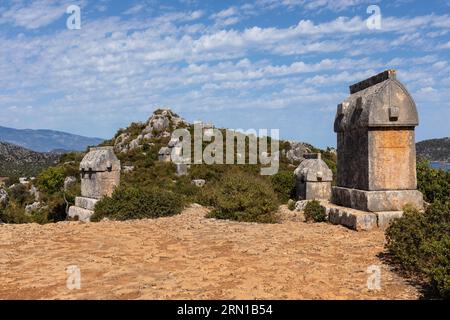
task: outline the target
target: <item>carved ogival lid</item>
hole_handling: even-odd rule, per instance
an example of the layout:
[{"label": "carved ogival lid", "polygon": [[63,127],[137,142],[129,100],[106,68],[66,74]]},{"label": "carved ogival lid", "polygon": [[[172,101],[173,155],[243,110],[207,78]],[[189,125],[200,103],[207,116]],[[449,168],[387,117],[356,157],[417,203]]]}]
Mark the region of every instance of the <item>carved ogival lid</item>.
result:
[{"label": "carved ogival lid", "polygon": [[413,127],[418,125],[418,115],[416,106],[413,99],[403,84],[396,79],[396,74],[395,70],[388,70],[350,86],[350,96],[338,105],[334,126],[334,132],[340,132],[359,128],[380,127]]},{"label": "carved ogival lid", "polygon": [[296,169],[294,173],[297,179],[301,178],[305,181],[309,181],[313,182],[320,181],[332,181],[333,177],[331,169],[329,169],[327,165],[321,158],[321,153],[316,153],[314,154],[305,154],[304,156],[305,158]]},{"label": "carved ogival lid", "polygon": [[96,172],[107,171],[120,171],[120,162],[114,152],[113,147],[92,147],[82,160],[80,164],[80,171],[92,171]]}]

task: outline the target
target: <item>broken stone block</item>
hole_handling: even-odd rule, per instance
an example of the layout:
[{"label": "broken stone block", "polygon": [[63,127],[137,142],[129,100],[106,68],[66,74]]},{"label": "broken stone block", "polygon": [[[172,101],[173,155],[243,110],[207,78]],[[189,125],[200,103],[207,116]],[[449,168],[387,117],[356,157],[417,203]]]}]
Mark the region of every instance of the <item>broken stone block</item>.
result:
[{"label": "broken stone block", "polygon": [[391,223],[396,219],[401,218],[403,215],[403,211],[386,211],[384,212],[375,212],[376,216],[377,216],[378,226],[379,228],[384,230],[388,228]]},{"label": "broken stone block", "polygon": [[386,211],[401,211],[406,204],[410,204],[419,209],[423,207],[423,194],[416,190],[394,190],[374,191],[370,191],[338,187],[333,187],[333,201],[335,204],[360,210],[375,212]]},{"label": "broken stone block", "polygon": [[83,197],[76,197],[75,200],[75,206],[83,208],[89,210],[93,211],[97,202],[100,200],[96,199],[95,199]]},{"label": "broken stone block", "polygon": [[304,210],[306,206],[309,201],[310,200],[300,200],[295,203],[295,211],[302,211]]},{"label": "broken stone block", "polygon": [[371,230],[377,228],[377,216],[373,213],[356,210],[354,210],[347,208],[338,208],[329,208],[328,212],[329,214],[328,218],[331,223],[335,224],[339,224],[347,227],[354,230],[359,231],[366,231]]},{"label": "broken stone block", "polygon": [[91,216],[95,213],[93,211],[78,207],[74,206],[71,206],[69,209],[68,216],[73,219],[78,219],[78,221],[86,222],[90,222],[90,220]]}]

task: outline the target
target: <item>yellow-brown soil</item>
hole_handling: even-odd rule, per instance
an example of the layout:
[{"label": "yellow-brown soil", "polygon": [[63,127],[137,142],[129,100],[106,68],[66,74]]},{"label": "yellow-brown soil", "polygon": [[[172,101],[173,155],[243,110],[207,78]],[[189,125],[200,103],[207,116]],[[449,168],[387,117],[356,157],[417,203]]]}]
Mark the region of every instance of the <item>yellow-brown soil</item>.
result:
[{"label": "yellow-brown soil", "polygon": [[[0,298],[5,299],[415,299],[419,297],[419,291],[393,272],[379,259],[378,254],[384,250],[384,235],[382,231],[356,232],[342,227],[324,223],[308,224],[284,211],[283,223],[268,225],[215,220],[205,218],[206,208],[194,206],[185,210],[181,215],[151,220],[116,222],[109,221],[97,223],[66,222],[44,225],[0,225]],[[69,290],[66,286],[66,268],[71,265],[77,265],[81,271],[81,290]],[[367,289],[367,268],[371,265],[381,266],[381,291],[371,291]]]}]

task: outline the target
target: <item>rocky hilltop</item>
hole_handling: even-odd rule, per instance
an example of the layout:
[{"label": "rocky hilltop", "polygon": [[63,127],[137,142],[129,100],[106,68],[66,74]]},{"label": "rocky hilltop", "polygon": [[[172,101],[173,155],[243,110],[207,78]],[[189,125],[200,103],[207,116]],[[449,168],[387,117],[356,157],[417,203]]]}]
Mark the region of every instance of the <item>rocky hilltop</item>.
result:
[{"label": "rocky hilltop", "polygon": [[123,153],[142,147],[145,144],[152,144],[151,140],[166,138],[170,138],[171,134],[176,128],[187,128],[190,124],[170,109],[157,109],[145,123],[132,123],[127,129],[119,130],[113,142],[114,146],[116,152]]},{"label": "rocky hilltop", "polygon": [[[119,130],[115,137],[106,144],[114,146],[116,153],[126,153],[135,150],[140,149],[145,146],[152,146],[156,145],[160,142],[170,139],[172,131],[179,128],[189,128],[193,125],[175,113],[169,108],[160,108],[155,110],[146,122],[132,123],[128,128]],[[303,155],[314,151],[316,149],[311,145],[306,143],[293,141],[282,141],[280,147],[282,155],[291,163],[298,162],[303,160]],[[211,124],[204,124],[205,127],[215,127]]]},{"label": "rocky hilltop", "polygon": [[430,161],[442,161],[450,163],[450,137],[446,137],[447,138],[425,140],[417,143],[416,146],[416,151],[418,156],[426,159]]}]

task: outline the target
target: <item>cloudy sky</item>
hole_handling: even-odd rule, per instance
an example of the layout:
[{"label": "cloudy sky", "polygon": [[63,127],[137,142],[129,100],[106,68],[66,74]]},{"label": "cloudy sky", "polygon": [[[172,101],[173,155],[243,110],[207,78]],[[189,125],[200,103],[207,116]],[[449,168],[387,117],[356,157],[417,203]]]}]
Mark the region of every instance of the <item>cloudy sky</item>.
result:
[{"label": "cloudy sky", "polygon": [[[132,121],[145,121],[157,106],[170,107],[186,119],[212,122],[221,127],[238,128],[279,128],[282,138],[306,141],[321,147],[336,145],[332,128],[336,105],[347,96],[349,85],[389,68],[397,69],[399,79],[405,83],[417,103],[421,122],[417,130],[417,140],[450,135],[450,0],[409,1],[321,0],[260,0],[248,1],[180,0],[165,1],[149,0],[124,1],[116,0],[0,0],[0,125],[18,128],[47,128],[109,139],[119,127],[125,127]],[[68,30],[66,10],[71,4],[81,7],[81,30]],[[381,28],[368,27],[367,20],[374,12],[367,9],[371,5],[378,5],[381,11]]]}]

